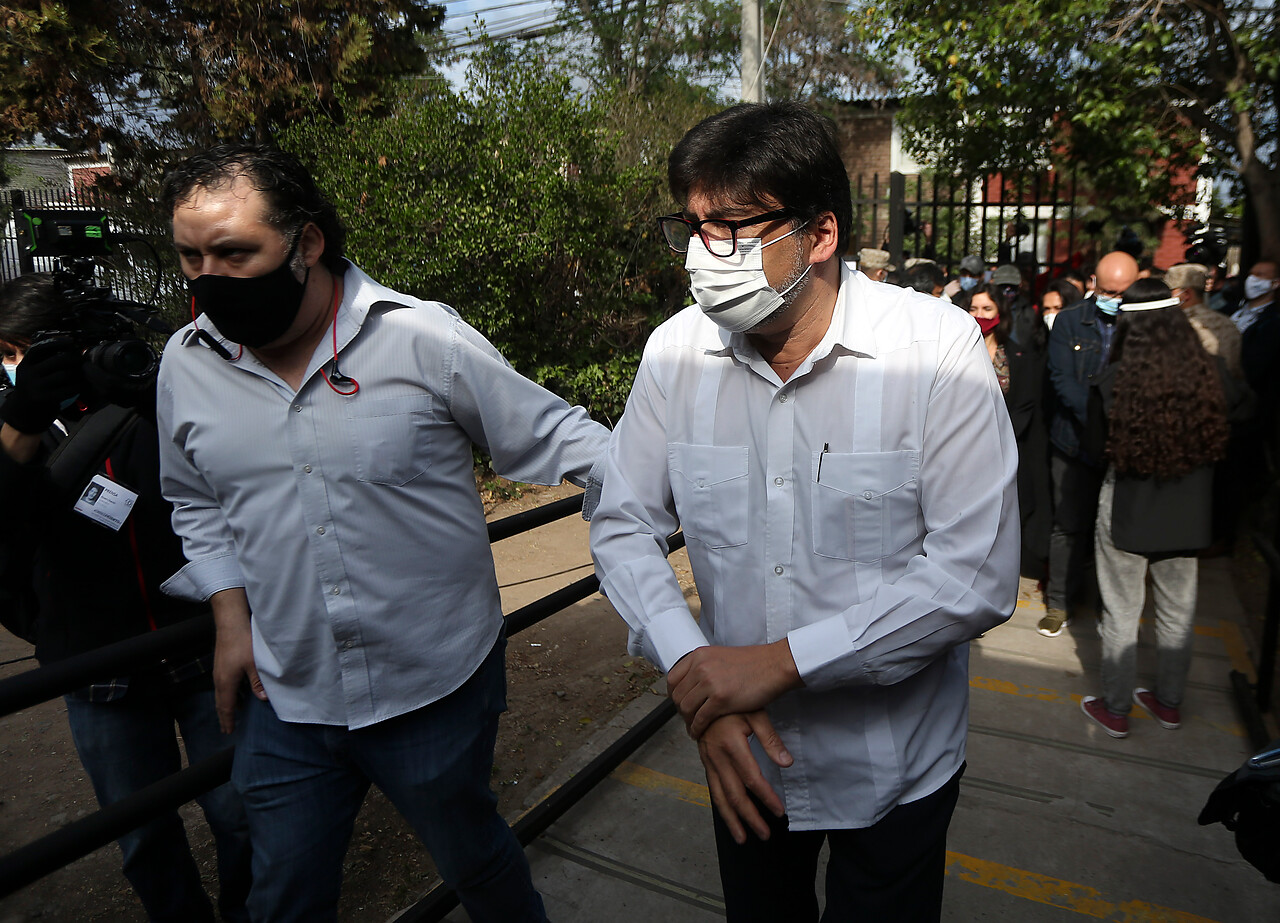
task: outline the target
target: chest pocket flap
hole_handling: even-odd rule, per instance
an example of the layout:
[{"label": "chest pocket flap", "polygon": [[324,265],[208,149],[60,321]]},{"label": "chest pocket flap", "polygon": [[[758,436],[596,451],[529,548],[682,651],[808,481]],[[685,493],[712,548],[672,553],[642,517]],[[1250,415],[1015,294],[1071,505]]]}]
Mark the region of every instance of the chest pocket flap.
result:
[{"label": "chest pocket flap", "polygon": [[863,563],[874,563],[904,547],[918,534],[920,518],[918,480],[920,454],[913,449],[889,452],[863,453],[813,453],[812,511],[814,551],[820,555]]},{"label": "chest pocket flap", "polygon": [[687,538],[699,541],[713,549],[744,544],[748,541],[749,508],[748,447],[680,444],[670,444],[668,448],[668,462],[672,492],[681,526]]}]

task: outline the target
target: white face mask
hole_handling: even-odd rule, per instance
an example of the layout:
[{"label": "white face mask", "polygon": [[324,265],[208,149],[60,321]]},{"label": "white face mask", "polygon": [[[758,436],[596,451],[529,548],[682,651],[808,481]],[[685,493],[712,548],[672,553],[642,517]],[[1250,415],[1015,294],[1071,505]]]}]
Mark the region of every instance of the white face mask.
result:
[{"label": "white face mask", "polygon": [[1043,320],[1048,330],[1052,329],[1057,313],[1044,315]]},{"label": "white face mask", "polygon": [[793,283],[779,293],[770,286],[763,270],[762,250],[802,230],[798,228],[762,245],[759,238],[738,238],[736,252],[730,257],[718,257],[710,253],[698,234],[691,237],[684,267],[690,272],[690,286],[693,297],[705,314],[719,326],[731,332],[744,332],[756,327],[784,304],[785,296],[804,280],[812,266],[807,267]]},{"label": "white face mask", "polygon": [[1253,275],[1248,275],[1244,282],[1244,295],[1247,300],[1253,300],[1263,296],[1269,292],[1275,284],[1273,280],[1266,279]]}]

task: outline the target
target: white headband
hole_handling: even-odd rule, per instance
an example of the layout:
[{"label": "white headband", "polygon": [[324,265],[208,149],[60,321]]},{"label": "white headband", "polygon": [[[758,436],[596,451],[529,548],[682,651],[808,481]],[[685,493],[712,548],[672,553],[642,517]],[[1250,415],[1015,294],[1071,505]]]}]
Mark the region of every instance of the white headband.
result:
[{"label": "white headband", "polygon": [[1135,303],[1122,303],[1119,309],[1123,312],[1130,312],[1150,310],[1179,306],[1182,304],[1179,298],[1170,298],[1156,301]]}]

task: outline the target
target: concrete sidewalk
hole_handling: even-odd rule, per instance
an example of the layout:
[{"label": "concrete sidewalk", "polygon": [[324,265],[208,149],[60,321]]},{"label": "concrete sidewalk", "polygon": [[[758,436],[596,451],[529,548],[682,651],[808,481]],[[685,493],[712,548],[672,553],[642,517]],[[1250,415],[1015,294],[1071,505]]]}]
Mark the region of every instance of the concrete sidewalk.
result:
[{"label": "concrete sidewalk", "polygon": [[[1199,828],[1195,818],[1218,780],[1239,765],[1252,751],[1231,701],[1228,671],[1249,668],[1241,612],[1224,559],[1202,563],[1195,649],[1182,729],[1168,732],[1135,707],[1128,739],[1112,740],[1078,709],[1081,696],[1100,693],[1099,646],[1093,621],[1074,623],[1056,640],[1040,636],[1034,628],[1043,611],[1026,584],[1013,619],[971,646],[971,705],[968,767],[950,834],[945,920],[1063,921],[1082,918],[1135,921],[1280,921],[1280,885],[1272,885],[1238,856],[1231,833],[1219,825]],[[623,920],[692,923],[723,917],[705,780],[694,748],[675,719],[527,850],[551,919],[559,923]],[[637,701],[565,768],[565,774],[583,765],[659,701],[655,694]],[[1144,623],[1138,679],[1148,685],[1155,664],[1150,625]],[[448,919],[465,922],[467,914],[457,909]],[[551,777],[542,793],[560,781]]]}]

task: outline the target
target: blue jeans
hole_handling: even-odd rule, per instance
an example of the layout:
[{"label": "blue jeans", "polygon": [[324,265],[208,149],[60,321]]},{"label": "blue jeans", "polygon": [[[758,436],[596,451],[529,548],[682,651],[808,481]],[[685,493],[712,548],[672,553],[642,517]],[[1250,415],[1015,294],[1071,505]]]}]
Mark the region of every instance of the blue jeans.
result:
[{"label": "blue jeans", "polygon": [[[219,731],[211,689],[183,692],[179,686],[171,686],[172,694],[134,694],[113,702],[91,702],[69,696],[65,699],[72,738],[101,806],[107,806],[182,769],[175,725],[180,729],[189,761],[193,764],[218,753],[233,742]],[[153,923],[198,923],[215,919],[191,853],[182,820],[175,810],[119,838],[125,873]],[[198,798],[216,842],[219,879],[219,909],[224,921],[245,921],[251,862],[247,823],[239,797],[228,782]]]},{"label": "blue jeans", "polygon": [[248,906],[254,923],[335,921],[344,857],[356,816],[371,782],[379,786],[415,830],[431,854],[441,874],[476,923],[516,923],[545,920],[545,913],[520,844],[496,808],[496,799],[489,787],[498,717],[505,708],[504,640],[500,639],[481,666],[459,689],[435,703],[363,729],[282,722],[268,704],[248,696],[240,720],[244,733],[236,753],[232,780],[244,796],[254,847],[254,883]]}]

